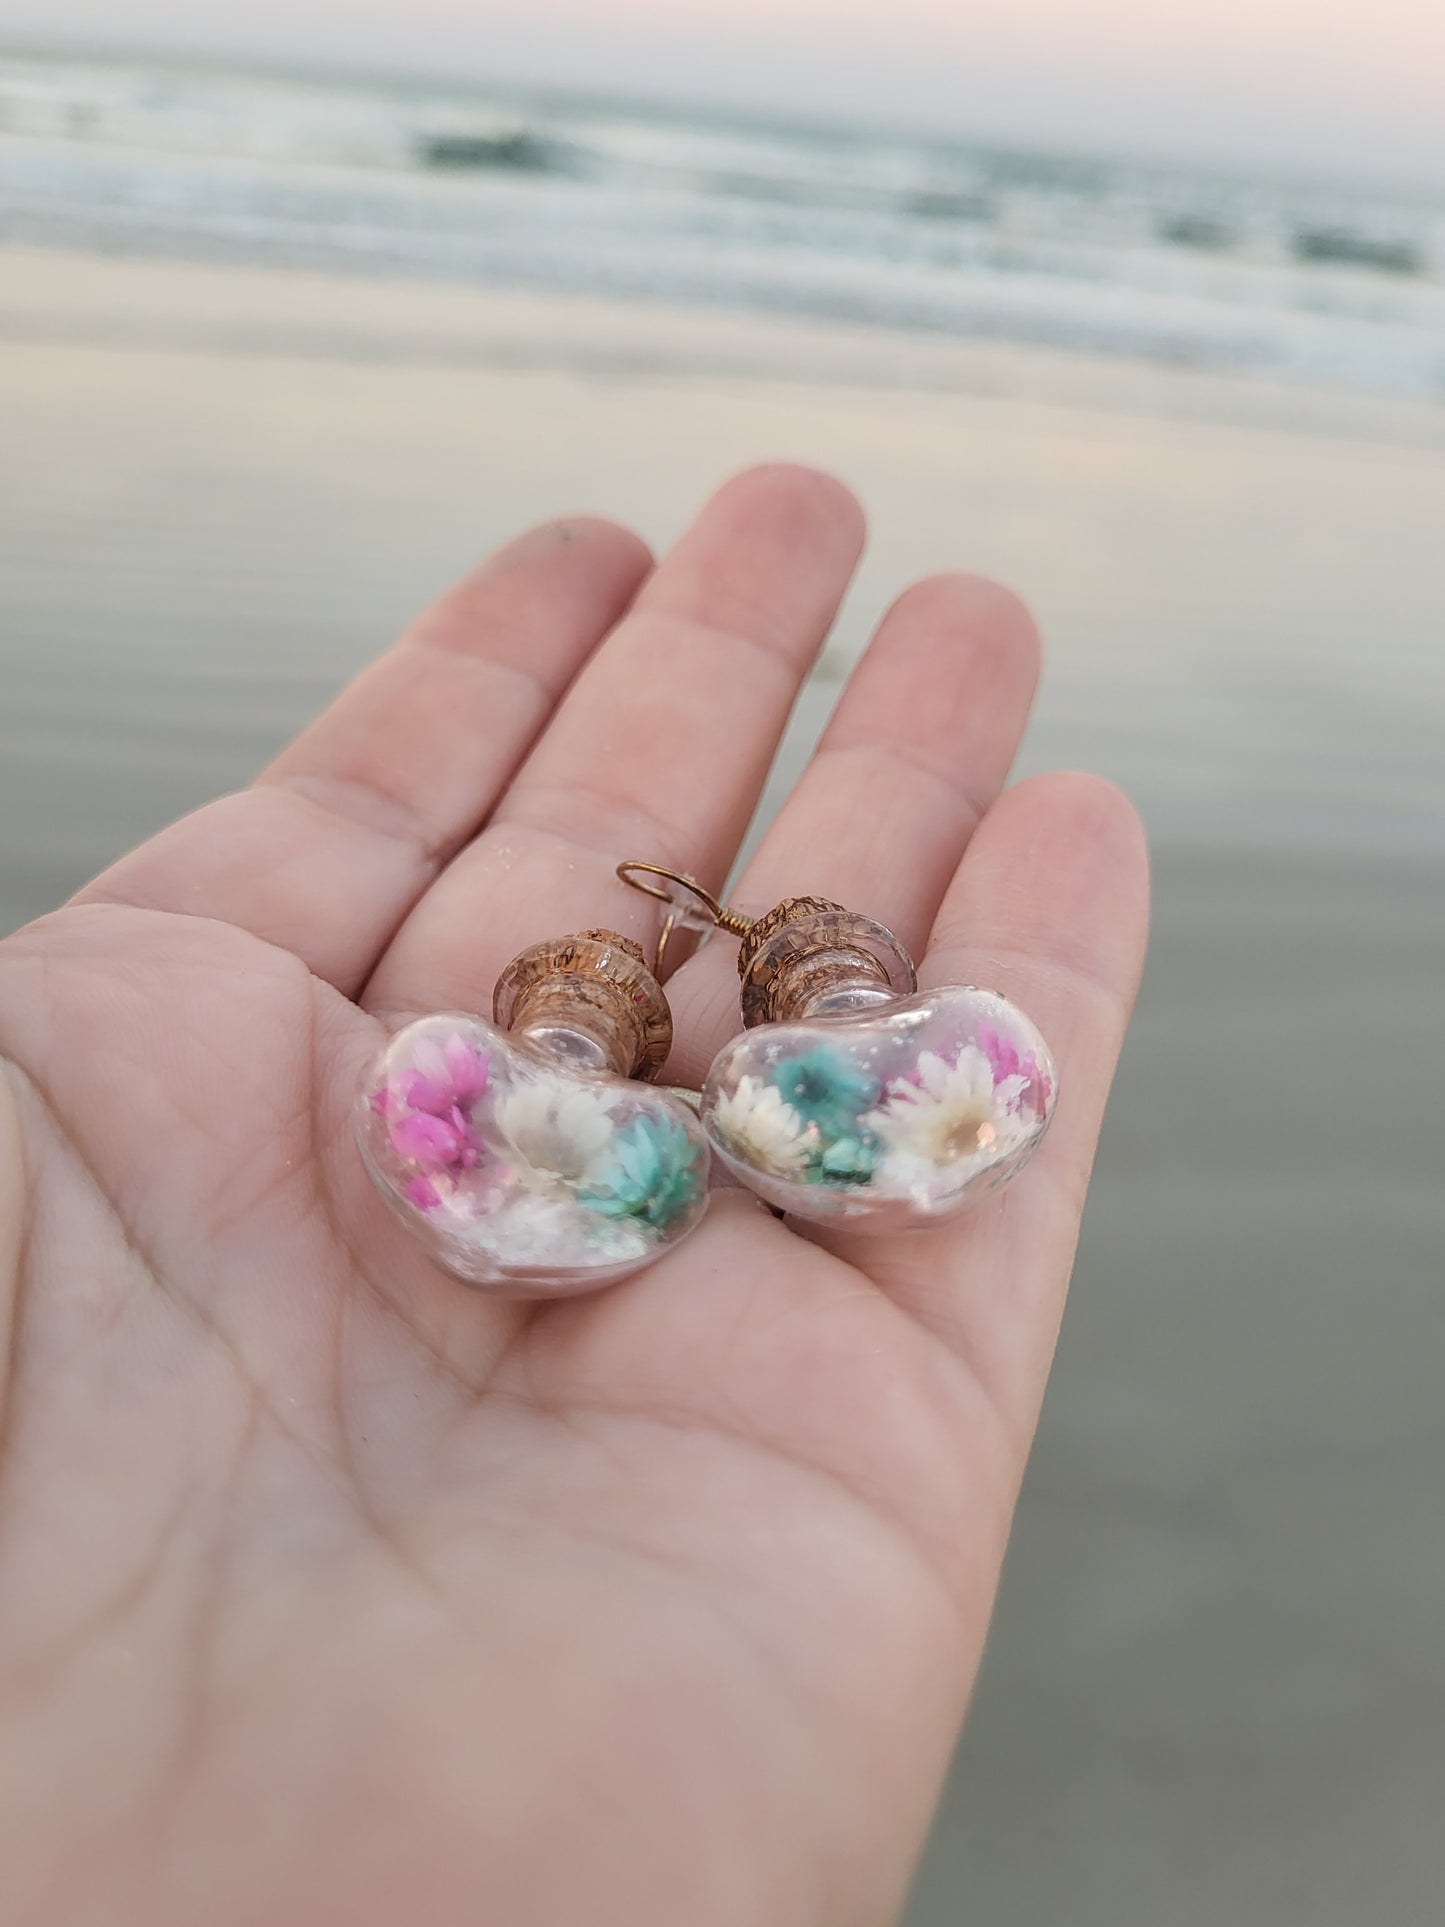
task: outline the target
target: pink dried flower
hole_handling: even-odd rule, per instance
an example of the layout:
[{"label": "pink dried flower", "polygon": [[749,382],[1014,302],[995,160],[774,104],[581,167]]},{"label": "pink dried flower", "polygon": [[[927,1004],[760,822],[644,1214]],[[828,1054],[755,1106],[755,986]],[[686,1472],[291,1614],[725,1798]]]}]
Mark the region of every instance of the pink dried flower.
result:
[{"label": "pink dried flower", "polygon": [[457,1032],[440,1045],[428,1037],[416,1047],[411,1065],[392,1076],[370,1099],[372,1111],[389,1124],[390,1146],[397,1157],[427,1173],[456,1172],[474,1169],[482,1157],[482,1145],[470,1112],[489,1086],[489,1053],[475,1049]]},{"label": "pink dried flower", "polygon": [[408,1201],[418,1208],[424,1210],[435,1209],[441,1202],[441,1195],[430,1178],[419,1176],[409,1181],[404,1188],[404,1194]]},{"label": "pink dried flower", "polygon": [[460,1162],[466,1147],[465,1135],[453,1123],[418,1111],[393,1123],[389,1134],[392,1148],[399,1157],[426,1168],[440,1170]]},{"label": "pink dried flower", "polygon": [[399,1114],[418,1112],[436,1116],[443,1115],[451,1106],[450,1092],[444,1082],[428,1077],[419,1069],[411,1068],[399,1073],[388,1088]]},{"label": "pink dried flower", "polygon": [[444,1116],[454,1106],[467,1110],[488,1090],[490,1069],[489,1053],[475,1049],[458,1033],[452,1033],[442,1046],[428,1038],[417,1046],[412,1067],[398,1076],[396,1086],[410,1108]]},{"label": "pink dried flower", "polygon": [[451,1081],[451,1086],[455,1102],[465,1109],[475,1103],[488,1089],[490,1074],[490,1055],[471,1046],[460,1034],[455,1033],[447,1040],[443,1053]]},{"label": "pink dried flower", "polygon": [[1023,1094],[1031,1096],[1037,1114],[1042,1116],[1047,1106],[1052,1087],[1050,1078],[1041,1070],[1035,1051],[1021,1052],[1015,1042],[988,1024],[979,1024],[974,1040],[989,1062],[996,1086],[1010,1076],[1023,1079]]},{"label": "pink dried flower", "polygon": [[995,1083],[1001,1082],[1007,1077],[1024,1074],[1021,1056],[1016,1044],[990,1025],[981,1024],[977,1027],[975,1040],[978,1047],[989,1061]]}]

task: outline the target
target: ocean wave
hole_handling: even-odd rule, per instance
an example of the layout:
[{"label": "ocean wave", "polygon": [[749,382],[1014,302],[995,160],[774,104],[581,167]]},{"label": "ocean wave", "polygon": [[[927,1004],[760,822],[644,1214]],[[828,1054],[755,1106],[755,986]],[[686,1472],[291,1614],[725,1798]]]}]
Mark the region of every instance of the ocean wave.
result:
[{"label": "ocean wave", "polygon": [[782,130],[436,90],[184,72],[141,65],[0,60],[0,236],[264,261],[270,260],[698,301],[1112,352],[1407,394],[1445,396],[1445,212],[1430,203],[1222,181],[1205,175],[994,153],[931,141]]}]

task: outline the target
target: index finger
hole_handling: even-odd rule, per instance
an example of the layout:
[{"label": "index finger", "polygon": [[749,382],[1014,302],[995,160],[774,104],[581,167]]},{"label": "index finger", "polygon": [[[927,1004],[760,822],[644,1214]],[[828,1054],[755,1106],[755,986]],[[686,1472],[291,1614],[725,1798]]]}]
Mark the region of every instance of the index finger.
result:
[{"label": "index finger", "polygon": [[610,523],[585,517],[542,525],[505,546],[424,614],[394,647],[369,666],[246,790],[214,801],[159,833],[80,891],[77,901],[113,902],[229,922],[301,957],[315,974],[354,995],[397,924],[454,850],[475,831],[582,663],[629,606],[651,563],[641,539]]}]

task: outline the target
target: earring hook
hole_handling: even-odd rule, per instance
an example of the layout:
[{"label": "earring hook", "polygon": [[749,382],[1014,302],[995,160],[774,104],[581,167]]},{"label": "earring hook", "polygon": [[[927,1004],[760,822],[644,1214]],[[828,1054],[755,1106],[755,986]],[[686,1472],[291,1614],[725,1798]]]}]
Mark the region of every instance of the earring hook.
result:
[{"label": "earring hook", "polygon": [[620,881],[668,906],[658,938],[654,968],[660,980],[668,947],[676,929],[706,932],[716,927],[741,938],[752,926],[754,920],[721,904],[696,878],[663,865],[641,860],[620,862],[615,869]]}]

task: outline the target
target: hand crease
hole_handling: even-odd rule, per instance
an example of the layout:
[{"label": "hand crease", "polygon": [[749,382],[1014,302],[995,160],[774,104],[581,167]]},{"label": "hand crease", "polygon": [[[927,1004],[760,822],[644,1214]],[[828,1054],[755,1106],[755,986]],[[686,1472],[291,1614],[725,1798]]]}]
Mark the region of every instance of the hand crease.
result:
[{"label": "hand crease", "polygon": [[688,1436],[721,1439],[823,1482],[861,1511],[905,1552],[941,1591],[954,1615],[960,1611],[957,1590],[949,1576],[949,1564],[943,1548],[934,1543],[934,1536],[892,1517],[880,1499],[836,1467],[750,1429],[714,1420],[706,1420],[654,1406],[641,1407],[597,1399],[549,1401],[519,1392],[495,1390],[489,1395],[559,1423],[570,1424],[576,1419],[590,1416],[651,1425]]},{"label": "hand crease", "polygon": [[433,874],[456,838],[431,833],[417,810],[380,782],[346,778],[326,773],[300,772],[261,776],[254,787],[290,796],[322,815],[407,847],[419,855],[423,870]]},{"label": "hand crease", "polygon": [[[668,821],[637,799],[614,794],[599,786],[576,779],[555,782],[525,781],[512,789],[492,817],[490,827],[499,831],[518,827],[562,843],[568,847],[612,858],[623,845],[644,846],[650,859],[670,861],[679,867],[696,859],[696,850],[684,851],[679,842],[676,823]],[[557,812],[545,807],[550,799]]]},{"label": "hand crease", "polygon": [[850,757],[875,759],[924,779],[945,791],[965,812],[965,823],[957,828],[966,838],[972,835],[984,813],[984,804],[965,784],[959,774],[924,754],[913,744],[881,738],[859,737],[849,741],[823,741],[814,753],[813,762],[815,766]]},{"label": "hand crease", "polygon": [[192,1321],[226,1359],[241,1382],[278,1431],[325,1480],[336,1481],[335,1470],[288,1421],[250,1369],[242,1353],[197,1298],[168,1284],[163,1270],[134,1226],[130,1223],[85,1156],[80,1139],[43,1080],[25,1070],[25,1078],[63,1140],[85,1170],[122,1244],[165,1302]]},{"label": "hand crease", "polygon": [[158,1791],[155,1807],[158,1833],[163,1836],[174,1827],[182,1796],[194,1781],[198,1764],[204,1756],[203,1738],[209,1721],[210,1687],[215,1681],[220,1610],[225,1596],[226,1555],[219,1523],[227,1516],[228,1504],[235,1496],[246,1462],[260,1432],[260,1415],[265,1406],[251,1386],[248,1397],[245,1422],[228,1475],[209,1509],[217,1525],[213,1558],[206,1564],[207,1578],[192,1606],[191,1623],[194,1629],[187,1656],[186,1681],[178,1696],[183,1711],[172,1749],[172,1770]]},{"label": "hand crease", "polygon": [[350,1429],[342,1359],[346,1306],[344,1301],[338,1322],[332,1384],[333,1406],[343,1468],[359,1518],[372,1539],[407,1578],[417,1585],[458,1629],[469,1632],[474,1629],[420,1557],[407,1546],[403,1537],[390,1525],[381,1509],[371,1502],[357,1462]]},{"label": "hand crease", "polygon": [[631,621],[640,625],[644,622],[663,626],[670,648],[712,646],[728,651],[742,650],[785,677],[790,685],[799,679],[804,664],[787,649],[740,627],[709,622],[702,618],[671,613],[663,608],[654,609],[641,601],[635,608]]}]

